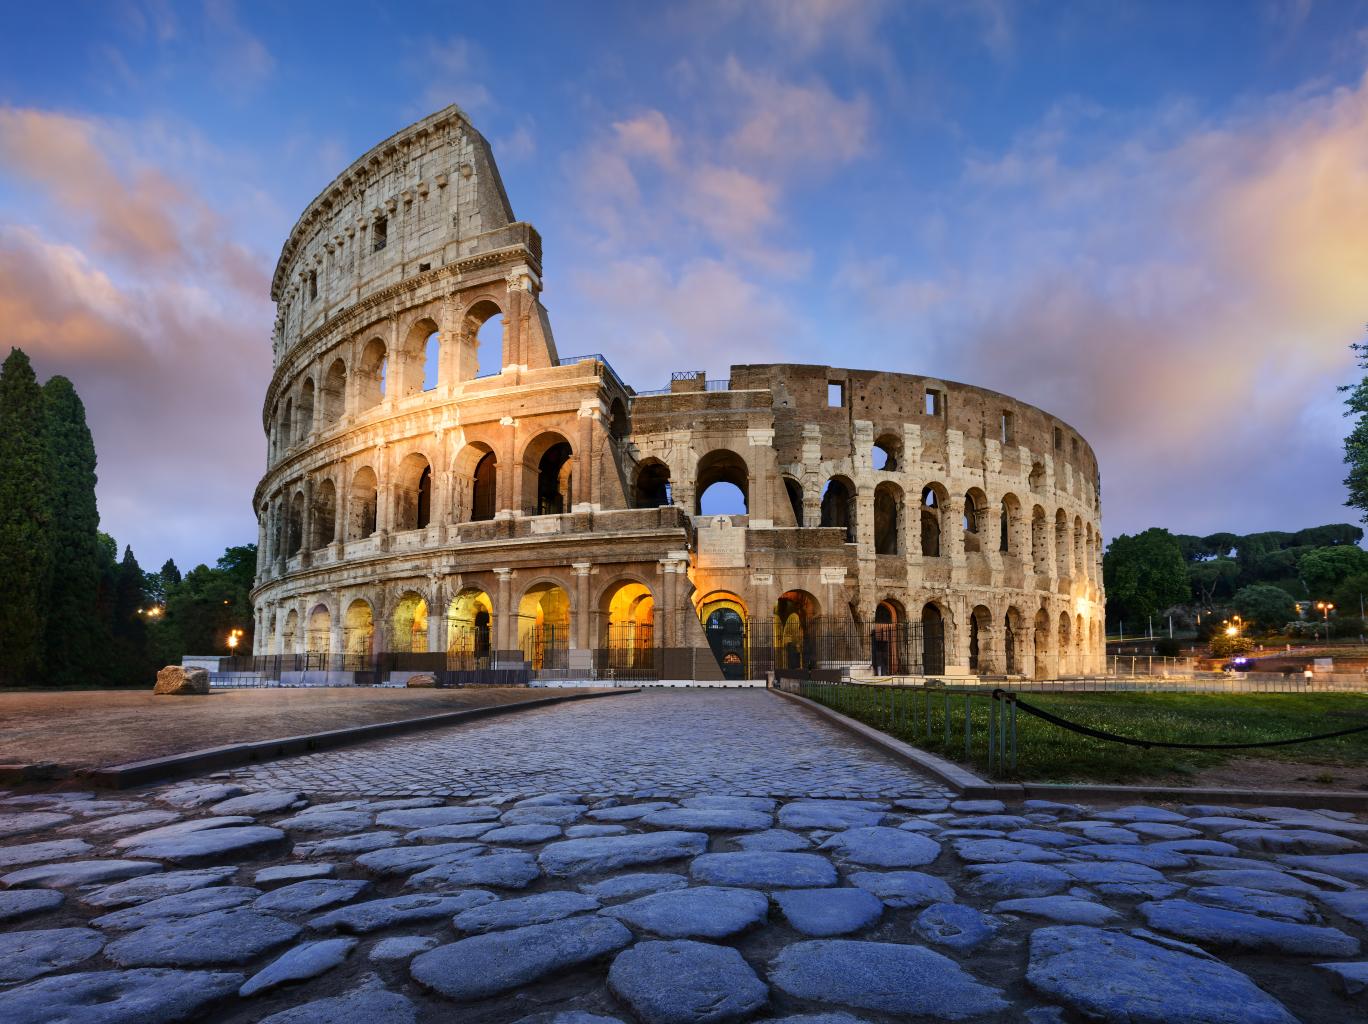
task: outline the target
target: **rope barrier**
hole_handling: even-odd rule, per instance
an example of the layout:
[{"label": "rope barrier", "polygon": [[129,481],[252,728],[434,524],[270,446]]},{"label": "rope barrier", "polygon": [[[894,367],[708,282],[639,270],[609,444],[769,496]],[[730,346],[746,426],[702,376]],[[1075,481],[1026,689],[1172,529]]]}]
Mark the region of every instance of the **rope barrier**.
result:
[{"label": "rope barrier", "polygon": [[1140,739],[1122,736],[1069,721],[1019,699],[1014,694],[998,689],[993,691],[993,698],[997,700],[1008,699],[1027,713],[1064,729],[1095,738],[1140,747],[1144,749],[1158,748],[1199,750],[1206,749],[1246,749],[1283,746],[1334,738],[1368,731],[1368,724],[1337,731],[1298,738],[1248,743],[1186,743]]}]

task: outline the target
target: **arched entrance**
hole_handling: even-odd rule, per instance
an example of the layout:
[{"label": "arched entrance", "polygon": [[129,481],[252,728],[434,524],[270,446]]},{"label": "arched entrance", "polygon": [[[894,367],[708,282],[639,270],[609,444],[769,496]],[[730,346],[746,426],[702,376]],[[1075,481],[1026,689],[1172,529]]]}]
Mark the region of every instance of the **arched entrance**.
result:
[{"label": "arched entrance", "polygon": [[326,655],[329,651],[331,635],[331,616],[326,606],[320,604],[314,608],[309,617],[306,636],[306,652],[310,655]]},{"label": "arched entrance", "polygon": [[921,613],[922,625],[922,663],[924,675],[943,675],[945,670],[945,628],[943,615],[940,608],[933,603],[927,603]]},{"label": "arched entrance", "polygon": [[672,492],[669,467],[664,463],[655,459],[647,459],[638,467],[633,502],[635,508],[654,508],[670,505],[672,501]]},{"label": "arched entrance", "polygon": [[525,659],[537,670],[567,668],[568,661],[570,613],[568,593],[557,584],[546,582],[532,586],[520,599],[518,617],[518,640]]},{"label": "arched entrance", "polygon": [[749,652],[747,638],[748,617],[744,603],[733,594],[720,593],[711,595],[699,605],[699,616],[709,645],[726,680],[748,678]]},{"label": "arched entrance", "polygon": [[633,580],[618,584],[605,593],[600,604],[601,627],[599,640],[601,649],[607,653],[608,668],[617,669],[639,668],[652,662],[654,644],[654,600],[650,590],[643,584]]},{"label": "arched entrance", "polygon": [[969,672],[978,674],[992,673],[994,669],[991,646],[991,613],[986,607],[979,605],[972,610],[969,622]]},{"label": "arched entrance", "polygon": [[886,599],[876,607],[871,635],[871,663],[875,675],[900,675],[906,673],[908,664],[906,617],[901,604],[893,599]]},{"label": "arched entrance", "polygon": [[357,671],[368,668],[372,652],[373,628],[373,619],[371,606],[364,599],[355,599],[348,607],[344,621],[344,666],[351,671]]},{"label": "arched entrance", "polygon": [[299,625],[299,616],[297,610],[291,609],[286,617],[281,637],[281,655],[294,655],[297,651],[296,645]]},{"label": "arched entrance", "polygon": [[448,668],[471,670],[487,666],[491,657],[493,638],[493,614],[492,601],[486,592],[477,588],[466,588],[451,600],[448,611],[447,638]]},{"label": "arched entrance", "polygon": [[426,601],[417,593],[407,592],[400,599],[393,614],[393,629],[391,639],[391,650],[404,653],[425,653],[428,649],[428,607]]},{"label": "arched entrance", "polygon": [[818,616],[818,606],[815,598],[805,591],[793,590],[782,594],[776,603],[774,615],[775,657],[776,669],[804,670],[816,667],[817,657],[815,628]]},{"label": "arched entrance", "polygon": [[570,511],[572,498],[573,451],[569,442],[557,432],[546,432],[530,442],[523,456],[524,478],[524,505],[531,505],[524,510],[533,515],[559,515]]}]

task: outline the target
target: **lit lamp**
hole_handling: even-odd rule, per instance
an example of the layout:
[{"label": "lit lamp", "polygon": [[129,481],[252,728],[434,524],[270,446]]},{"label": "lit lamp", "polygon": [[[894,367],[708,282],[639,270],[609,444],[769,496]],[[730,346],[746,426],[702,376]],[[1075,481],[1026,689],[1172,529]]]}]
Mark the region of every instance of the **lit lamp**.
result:
[{"label": "lit lamp", "polygon": [[1323,612],[1323,620],[1325,624],[1325,638],[1328,643],[1328,616],[1330,611],[1334,610],[1335,606],[1333,603],[1321,601],[1316,603],[1316,609]]},{"label": "lit lamp", "polygon": [[243,634],[243,630],[239,629],[231,629],[227,639],[227,644],[230,650],[230,654],[234,654]]}]

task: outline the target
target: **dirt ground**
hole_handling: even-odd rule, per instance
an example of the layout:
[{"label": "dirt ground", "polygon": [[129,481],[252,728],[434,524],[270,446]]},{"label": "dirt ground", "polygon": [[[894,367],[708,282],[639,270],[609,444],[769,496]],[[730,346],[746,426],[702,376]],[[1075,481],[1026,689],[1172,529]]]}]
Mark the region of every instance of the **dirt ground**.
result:
[{"label": "dirt ground", "polygon": [[1241,758],[1230,760],[1220,765],[1202,769],[1178,783],[1170,779],[1163,780],[1165,784],[1248,789],[1313,791],[1318,790],[1346,792],[1368,790],[1368,766],[1331,762],[1320,764],[1297,763],[1273,759]]},{"label": "dirt ground", "polygon": [[234,743],[264,740],[589,691],[508,687],[468,689],[319,688],[217,690],[206,696],[155,696],[148,690],[0,691],[0,764],[53,764],[72,769],[114,765]]}]

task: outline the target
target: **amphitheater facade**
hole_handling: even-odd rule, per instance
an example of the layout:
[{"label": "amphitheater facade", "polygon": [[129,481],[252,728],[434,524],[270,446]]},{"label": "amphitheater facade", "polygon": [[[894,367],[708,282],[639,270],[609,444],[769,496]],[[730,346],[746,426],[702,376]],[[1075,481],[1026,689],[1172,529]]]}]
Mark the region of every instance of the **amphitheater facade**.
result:
[{"label": "amphitheater facade", "polygon": [[[733,365],[725,381],[677,371],[661,390],[635,391],[601,355],[561,356],[542,302],[542,242],[532,225],[515,220],[488,143],[453,106],[404,129],[356,160],[309,205],[289,235],[274,274],[274,370],[263,408],[269,463],[253,499],[259,522],[254,654],[319,659],[335,671],[479,671],[511,666],[538,675],[696,679],[762,678],[767,671],[840,666],[876,674],[1048,676],[1098,671],[1104,660],[1099,474],[1094,452],[1074,429],[1043,411],[992,391],[917,375],[791,364]],[[732,511],[718,515],[713,502],[729,492]]]}]

